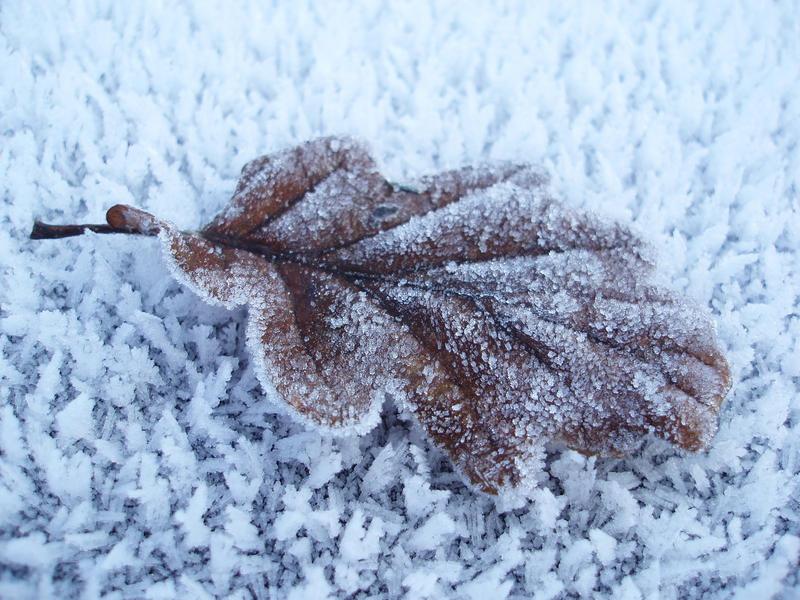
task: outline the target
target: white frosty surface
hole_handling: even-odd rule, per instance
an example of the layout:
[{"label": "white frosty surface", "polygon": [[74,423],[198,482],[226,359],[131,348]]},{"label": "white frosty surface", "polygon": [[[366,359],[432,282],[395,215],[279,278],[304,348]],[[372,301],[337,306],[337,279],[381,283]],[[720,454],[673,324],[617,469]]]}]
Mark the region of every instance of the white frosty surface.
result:
[{"label": "white frosty surface", "polygon": [[[800,543],[800,341],[798,251],[800,235],[800,17],[793,3],[707,3],[699,10],[682,3],[458,5],[434,9],[429,2],[351,5],[286,3],[283,8],[127,5],[62,7],[6,2],[0,10],[0,207],[0,598],[343,597],[444,597],[785,598],[797,596]],[[244,311],[208,305],[173,280],[155,240],[96,235],[56,242],[27,241],[32,220],[100,222],[111,203],[135,204],[185,228],[198,228],[228,202],[242,164],[259,155],[335,132],[367,139],[385,176],[401,183],[425,173],[492,160],[538,163],[550,170],[556,197],[632,222],[661,249],[669,279],[715,313],[736,386],[721,410],[719,433],[707,454],[686,456],[655,440],[626,460],[599,460],[551,449],[532,499],[501,507],[460,483],[447,460],[386,403],[380,426],[361,438],[329,439],[278,414],[262,391],[245,348]]]}]

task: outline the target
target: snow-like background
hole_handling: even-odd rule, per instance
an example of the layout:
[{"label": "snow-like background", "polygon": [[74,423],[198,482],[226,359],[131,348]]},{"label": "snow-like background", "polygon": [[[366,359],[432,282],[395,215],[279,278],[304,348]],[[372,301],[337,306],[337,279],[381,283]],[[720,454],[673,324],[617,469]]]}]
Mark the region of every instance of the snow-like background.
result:
[{"label": "snow-like background", "polygon": [[[0,598],[406,597],[411,598],[796,598],[800,547],[800,271],[800,9],[796,2],[502,2],[490,3],[376,2],[194,3],[165,7],[160,3],[10,2],[0,9]],[[733,368],[735,387],[721,410],[719,435],[706,455],[684,455],[653,439],[627,460],[598,460],[550,448],[542,485],[524,507],[504,511],[460,482],[443,456],[386,403],[381,426],[359,439],[326,439],[277,413],[258,385],[243,345],[245,313],[209,306],[171,279],[154,239],[96,235],[37,243],[26,239],[34,218],[57,222],[102,222],[106,207],[119,202],[143,207],[188,229],[200,226],[228,202],[243,163],[256,156],[335,132],[366,139],[388,178],[395,181],[492,158],[539,163],[551,171],[557,196],[635,224],[665,253],[664,268],[676,286],[711,307]]]}]

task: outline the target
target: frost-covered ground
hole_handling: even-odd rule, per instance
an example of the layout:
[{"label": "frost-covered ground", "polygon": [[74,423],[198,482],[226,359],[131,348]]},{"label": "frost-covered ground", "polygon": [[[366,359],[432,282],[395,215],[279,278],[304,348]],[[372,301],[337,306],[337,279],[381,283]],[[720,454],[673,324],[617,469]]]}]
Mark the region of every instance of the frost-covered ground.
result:
[{"label": "frost-covered ground", "polygon": [[[159,3],[35,3],[6,1],[0,10],[0,478],[0,597],[206,598],[431,597],[795,598],[800,585],[800,320],[798,316],[800,212],[800,12],[795,2],[466,3],[287,2],[277,7],[198,3],[166,8]],[[493,158],[539,163],[551,171],[559,197],[636,224],[662,251],[673,284],[711,307],[732,366],[735,386],[720,414],[720,431],[708,454],[686,456],[653,439],[627,460],[598,460],[551,448],[540,486],[526,506],[505,511],[461,483],[441,454],[386,403],[381,426],[359,439],[327,439],[279,415],[258,385],[242,339],[246,313],[208,306],[172,279],[153,239],[95,235],[54,242],[28,241],[32,220],[101,222],[107,206],[120,202],[141,206],[188,229],[202,225],[228,201],[242,164],[256,156],[331,132],[354,134],[370,143],[384,173],[393,181]]]}]

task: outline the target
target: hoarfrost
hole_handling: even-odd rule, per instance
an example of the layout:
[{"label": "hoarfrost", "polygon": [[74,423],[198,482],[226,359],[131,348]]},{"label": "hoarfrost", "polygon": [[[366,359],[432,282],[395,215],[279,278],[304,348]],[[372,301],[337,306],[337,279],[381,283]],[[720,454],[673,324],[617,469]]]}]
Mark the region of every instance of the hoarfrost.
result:
[{"label": "hoarfrost", "polygon": [[[334,431],[366,431],[376,424],[378,409],[387,393],[413,412],[430,438],[446,449],[460,474],[483,491],[521,496],[534,485],[544,442],[551,439],[588,454],[621,455],[634,449],[644,435],[652,433],[691,451],[707,448],[716,429],[716,413],[730,385],[730,371],[716,341],[713,324],[704,310],[653,282],[651,250],[628,228],[569,207],[551,197],[543,171],[520,165],[500,164],[451,171],[415,182],[412,190],[387,183],[364,148],[349,138],[324,138],[246,164],[230,205],[197,234],[184,233],[138,209],[118,205],[109,211],[109,224],[145,233],[158,231],[176,277],[206,298],[227,305],[250,304],[248,342],[264,387],[274,385],[295,417]],[[208,413],[199,392],[191,403],[201,427]],[[320,485],[326,481],[324,471],[314,469]]]},{"label": "hoarfrost", "polygon": [[[800,40],[796,2],[717,2],[497,3],[354,2],[58,3],[3,2],[0,12],[0,193],[0,598],[283,598],[288,597],[467,598],[471,592],[522,598],[795,598],[800,584],[800,344],[798,244],[800,237]],[[224,310],[175,283],[157,243],[116,235],[34,244],[27,239],[33,219],[95,221],[110,203],[137,204],[185,230],[206,222],[227,202],[245,160],[341,130],[369,140],[382,173],[412,197],[429,185],[415,175],[503,158],[541,163],[552,175],[551,196],[635,226],[661,257],[651,277],[695,299],[714,314],[735,387],[720,409],[720,427],[709,451],[690,455],[654,437],[624,458],[590,459],[552,443],[542,450],[535,485],[512,509],[464,484],[449,458],[421,429],[397,380],[391,398],[380,393],[362,436],[330,437],[283,415],[275,385],[260,386],[256,373],[266,369],[246,349],[247,307]],[[616,284],[598,253],[575,251],[514,259],[529,268],[531,299],[560,326],[581,318],[580,282],[607,287],[594,304],[617,335],[641,326],[616,317]],[[413,551],[408,544],[437,511],[448,515],[457,529],[435,550]],[[487,280],[491,261],[460,265],[456,259],[437,266],[442,282],[464,288]],[[326,197],[333,181],[317,186],[325,220],[285,215],[312,228],[318,244],[337,217]],[[258,550],[239,550],[227,507],[242,511],[258,533]],[[398,203],[380,202],[356,221],[363,227],[391,227]],[[130,494],[145,485],[165,496],[166,516]],[[435,360],[422,372],[426,386],[434,385],[444,362]],[[288,510],[297,527],[284,539],[275,527]],[[480,233],[473,239],[480,254],[492,250],[492,237]],[[549,292],[561,268],[581,274]],[[155,478],[139,478],[144,454],[153,459]],[[196,540],[176,516],[195,514]],[[509,302],[504,314],[535,330]],[[411,514],[405,489],[422,495]],[[203,406],[188,410],[201,381]],[[481,360],[500,362],[481,342]],[[286,489],[299,493],[296,504],[284,503]],[[512,180],[507,188],[540,189]],[[189,506],[201,485],[205,500]],[[302,230],[286,239],[302,244]]]}]

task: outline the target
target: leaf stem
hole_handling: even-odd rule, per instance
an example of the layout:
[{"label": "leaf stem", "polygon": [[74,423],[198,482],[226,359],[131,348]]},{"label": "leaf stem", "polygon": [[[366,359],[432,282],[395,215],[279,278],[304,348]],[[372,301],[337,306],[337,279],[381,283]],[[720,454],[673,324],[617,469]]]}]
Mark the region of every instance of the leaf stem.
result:
[{"label": "leaf stem", "polygon": [[140,209],[124,205],[114,205],[107,212],[106,218],[109,224],[87,224],[53,225],[35,221],[29,239],[58,239],[81,235],[88,230],[97,233],[115,233],[149,235],[157,235],[159,228],[159,223],[152,215]]},{"label": "leaf stem", "polygon": [[97,233],[140,233],[129,229],[123,229],[115,228],[105,224],[56,225],[43,223],[38,220],[34,222],[33,228],[30,234],[30,239],[58,239],[81,235],[88,230]]}]

